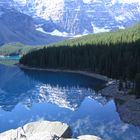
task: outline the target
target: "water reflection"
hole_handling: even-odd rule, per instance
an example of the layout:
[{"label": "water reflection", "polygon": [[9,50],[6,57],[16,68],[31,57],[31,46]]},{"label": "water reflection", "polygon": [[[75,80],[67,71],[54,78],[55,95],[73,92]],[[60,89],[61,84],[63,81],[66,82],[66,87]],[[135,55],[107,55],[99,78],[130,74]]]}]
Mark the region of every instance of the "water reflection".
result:
[{"label": "water reflection", "polygon": [[18,60],[22,57],[19,55],[8,56],[4,56],[0,55],[0,60]]},{"label": "water reflection", "polygon": [[130,99],[132,98],[130,98],[126,100],[115,99],[115,103],[117,110],[117,111],[119,114],[122,121],[123,119],[123,123],[124,122],[138,126],[140,126],[140,99],[134,98]]},{"label": "water reflection", "polygon": [[32,80],[40,82],[45,84],[49,83],[51,86],[68,87],[78,87],[78,86],[80,87],[89,88],[93,89],[97,91],[97,90],[102,88],[102,86],[106,83],[102,81],[97,79],[92,79],[94,78],[89,77],[79,74],[70,73],[58,72],[48,72],[44,71],[28,70],[22,69],[22,70],[25,74],[26,75],[32,79]]},{"label": "water reflection", "polygon": [[[123,113],[123,109],[124,102],[110,99],[103,97],[96,92],[105,85],[100,80],[94,79],[80,75],[74,74],[46,72],[30,71],[22,71],[16,67],[9,67],[0,65],[0,132],[23,125],[26,123],[33,121],[40,120],[40,119],[54,121],[61,121],[69,124],[73,131],[74,136],[86,134],[90,134],[97,135],[107,140],[140,140],[140,128],[132,125],[134,121],[124,121],[131,123],[129,124],[121,121],[119,115],[120,115],[123,120],[126,120],[127,115],[125,115],[125,119],[122,117],[126,112]],[[129,116],[131,119],[131,113],[135,116],[134,112],[130,112],[135,109],[129,109]],[[135,113],[140,110],[136,107]],[[126,105],[131,107],[132,104]],[[140,104],[135,106],[139,107]],[[116,108],[119,113],[116,112]],[[138,112],[138,116],[140,116]]]},{"label": "water reflection", "polygon": [[31,107],[34,102],[38,103],[41,102],[49,102],[58,105],[59,107],[63,107],[68,108],[72,110],[76,110],[80,105],[85,98],[89,96],[89,97],[94,98],[104,104],[108,101],[104,98],[101,96],[97,96],[95,90],[100,87],[104,85],[104,82],[99,80],[93,79],[89,77],[85,77],[81,75],[63,73],[47,72],[30,71],[28,70],[21,71],[20,69],[13,67],[14,68],[9,67],[9,68],[2,66],[1,65],[0,78],[0,92],[3,94],[0,94],[0,105],[3,110],[8,111],[12,111],[17,104],[21,102],[26,103],[28,107]]}]

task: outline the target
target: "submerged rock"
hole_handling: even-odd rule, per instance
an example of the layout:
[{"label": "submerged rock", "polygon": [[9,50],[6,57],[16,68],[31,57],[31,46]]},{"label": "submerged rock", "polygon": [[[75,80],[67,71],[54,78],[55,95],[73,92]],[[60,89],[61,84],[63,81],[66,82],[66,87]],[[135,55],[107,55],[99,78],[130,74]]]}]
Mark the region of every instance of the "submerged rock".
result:
[{"label": "submerged rock", "polygon": [[22,127],[20,127],[14,130],[10,130],[0,134],[0,140],[51,140],[56,139],[61,137],[64,138],[68,138],[72,135],[70,127],[67,124],[59,122],[40,121],[38,122],[34,122],[27,124]]},{"label": "submerged rock", "polygon": [[134,124],[132,125],[140,126],[140,99],[134,99],[132,98],[128,100],[115,100],[115,103],[117,108],[117,112],[119,113],[121,120],[122,120],[127,123]]}]

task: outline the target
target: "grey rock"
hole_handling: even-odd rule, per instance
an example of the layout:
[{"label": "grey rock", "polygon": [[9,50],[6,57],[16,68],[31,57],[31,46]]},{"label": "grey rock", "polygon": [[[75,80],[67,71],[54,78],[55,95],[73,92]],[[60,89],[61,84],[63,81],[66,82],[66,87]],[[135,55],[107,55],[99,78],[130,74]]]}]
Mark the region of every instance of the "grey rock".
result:
[{"label": "grey rock", "polygon": [[10,130],[0,134],[0,139],[3,140],[51,140],[56,139],[61,137],[66,138],[71,137],[71,130],[69,126],[67,124],[59,122],[40,121],[38,122],[34,122],[27,124],[22,127],[20,127],[14,130]]},{"label": "grey rock", "polygon": [[70,128],[67,124],[59,122],[40,121],[39,121],[38,122],[34,122],[30,123],[27,124],[22,127],[20,127],[14,130],[10,130],[2,133],[0,133],[0,140],[102,140],[101,138],[93,135],[86,135],[80,136],[77,138],[70,138],[72,135],[72,133]]},{"label": "grey rock", "polygon": [[128,98],[130,99],[124,100],[117,100],[115,101],[117,109],[118,114],[119,112],[120,117],[124,122],[132,124],[138,126],[140,126],[140,118],[139,120],[140,116],[140,99]]}]

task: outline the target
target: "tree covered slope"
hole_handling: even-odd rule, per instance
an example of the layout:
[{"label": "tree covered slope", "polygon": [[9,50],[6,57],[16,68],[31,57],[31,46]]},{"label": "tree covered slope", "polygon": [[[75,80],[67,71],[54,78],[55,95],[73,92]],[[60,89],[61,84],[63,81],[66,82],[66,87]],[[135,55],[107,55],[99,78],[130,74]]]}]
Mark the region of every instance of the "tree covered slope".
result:
[{"label": "tree covered slope", "polygon": [[114,32],[106,33],[102,33],[94,35],[90,35],[79,38],[73,39],[55,44],[53,45],[55,46],[48,47],[35,51],[33,51],[25,55],[21,58],[20,63],[21,63],[28,66],[34,67],[62,69],[83,70],[93,72],[109,76],[109,77],[114,78],[128,80],[128,79],[133,80],[138,73],[140,73],[140,24],[136,24],[136,25],[125,30],[121,30]]},{"label": "tree covered slope", "polygon": [[38,50],[36,49],[43,47],[38,45],[38,46],[25,45],[21,43],[17,43],[19,42],[15,43],[10,43],[4,44],[0,46],[0,55],[22,55],[27,53],[33,50]]},{"label": "tree covered slope", "polygon": [[140,39],[140,23],[138,23],[133,26],[126,28],[128,29],[122,30],[118,30],[114,32],[109,32],[94,34],[88,35],[81,37],[73,39],[67,40],[57,43],[56,43],[53,45],[60,46],[67,45],[69,46],[80,45],[78,44],[83,45],[87,44],[98,45],[109,45],[121,43],[131,43],[136,41]]}]

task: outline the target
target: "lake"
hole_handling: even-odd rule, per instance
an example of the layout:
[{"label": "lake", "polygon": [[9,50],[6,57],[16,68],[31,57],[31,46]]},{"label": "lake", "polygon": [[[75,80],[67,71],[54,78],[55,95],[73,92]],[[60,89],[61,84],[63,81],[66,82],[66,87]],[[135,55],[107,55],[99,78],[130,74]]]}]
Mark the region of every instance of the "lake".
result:
[{"label": "lake", "polygon": [[4,56],[0,55],[0,60],[19,60],[21,56],[20,55],[10,56]]},{"label": "lake", "polygon": [[27,70],[22,70],[15,66],[8,66],[0,65],[0,132],[19,127],[29,122],[40,120],[59,121],[64,122],[70,125],[72,129],[73,133],[73,137],[86,134],[90,134],[99,136],[105,140],[140,140],[140,126],[135,126],[131,123],[127,123],[122,121],[117,110],[117,106],[118,102],[110,98],[103,97],[98,93],[100,89],[104,87],[104,82],[99,80],[78,74],[67,73],[57,72],[51,72]]}]

